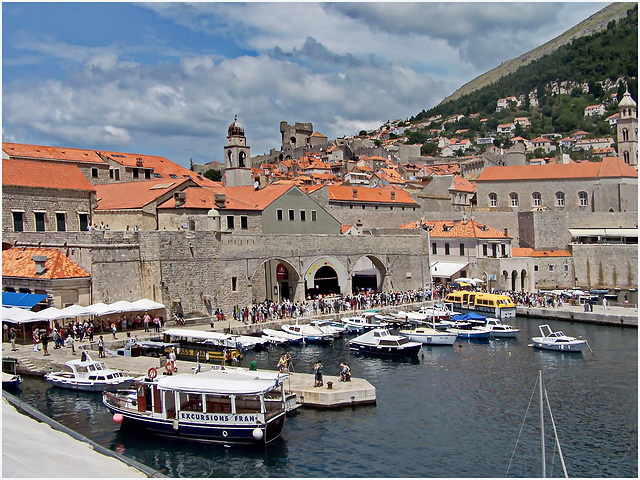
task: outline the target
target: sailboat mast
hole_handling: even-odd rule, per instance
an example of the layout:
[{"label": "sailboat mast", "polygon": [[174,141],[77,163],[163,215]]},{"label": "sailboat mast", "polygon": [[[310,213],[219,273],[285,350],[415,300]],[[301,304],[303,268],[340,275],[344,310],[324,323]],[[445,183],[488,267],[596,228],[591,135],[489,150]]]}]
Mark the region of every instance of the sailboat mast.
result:
[{"label": "sailboat mast", "polygon": [[544,412],[543,393],[542,372],[540,369],[539,376],[539,383],[540,417],[541,443],[542,457],[542,478],[546,478],[546,465],[545,450],[544,427]]}]

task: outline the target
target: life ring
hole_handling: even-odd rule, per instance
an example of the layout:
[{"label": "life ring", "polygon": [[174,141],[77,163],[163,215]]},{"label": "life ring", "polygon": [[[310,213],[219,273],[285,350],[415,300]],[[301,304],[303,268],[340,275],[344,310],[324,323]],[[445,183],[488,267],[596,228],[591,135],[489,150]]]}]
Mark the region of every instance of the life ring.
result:
[{"label": "life ring", "polygon": [[172,373],[174,372],[175,368],[173,364],[174,363],[168,362],[165,365],[165,370],[166,368],[167,372]]},{"label": "life ring", "polygon": [[148,371],[147,373],[149,378],[153,380],[157,375],[158,373],[156,368],[155,367],[151,367]]}]

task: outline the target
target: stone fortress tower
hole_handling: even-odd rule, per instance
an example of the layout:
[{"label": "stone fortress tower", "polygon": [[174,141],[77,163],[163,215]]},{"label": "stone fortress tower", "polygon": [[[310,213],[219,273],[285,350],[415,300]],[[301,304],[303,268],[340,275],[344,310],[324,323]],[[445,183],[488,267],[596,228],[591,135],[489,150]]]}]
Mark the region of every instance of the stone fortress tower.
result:
[{"label": "stone fortress tower", "polygon": [[239,186],[249,186],[253,184],[250,157],[250,148],[247,144],[243,125],[237,122],[237,115],[233,123],[229,125],[228,130],[227,143],[224,148],[226,181],[226,186],[230,187]]},{"label": "stone fortress tower", "polygon": [[297,122],[293,125],[289,125],[285,120],[280,123],[280,131],[282,135],[282,151],[292,150],[298,147],[303,147],[311,145],[311,137],[313,134],[313,127],[311,122],[301,123],[303,122]]},{"label": "stone fortress tower", "polygon": [[637,104],[632,98],[627,88],[623,97],[619,104],[620,117],[617,122],[618,155],[625,163],[637,168],[638,164],[638,129]]}]

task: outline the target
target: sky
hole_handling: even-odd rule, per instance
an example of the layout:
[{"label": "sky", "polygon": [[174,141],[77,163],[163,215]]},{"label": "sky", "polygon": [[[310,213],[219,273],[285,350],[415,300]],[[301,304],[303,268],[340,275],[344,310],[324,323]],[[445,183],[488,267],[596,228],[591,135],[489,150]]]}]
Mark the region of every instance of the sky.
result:
[{"label": "sky", "polygon": [[408,118],[430,108],[473,78],[554,38],[606,6],[606,2],[486,3],[415,2],[331,3],[295,2],[205,3],[39,3],[2,2],[2,141],[163,156],[188,167],[190,159],[199,164],[222,161],[228,126],[237,114],[253,156],[281,149],[280,122],[312,122],[314,130],[332,139],[376,128],[388,120]]}]

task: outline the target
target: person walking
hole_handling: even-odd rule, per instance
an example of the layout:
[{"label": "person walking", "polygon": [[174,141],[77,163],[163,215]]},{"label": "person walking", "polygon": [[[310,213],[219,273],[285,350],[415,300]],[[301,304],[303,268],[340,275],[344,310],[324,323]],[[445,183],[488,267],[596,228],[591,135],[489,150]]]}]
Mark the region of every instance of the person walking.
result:
[{"label": "person walking", "polygon": [[11,345],[11,351],[15,351],[19,349],[16,348],[15,340],[16,342],[16,331],[14,327],[11,327],[9,331],[9,337]]},{"label": "person walking", "polygon": [[104,340],[102,334],[99,338],[98,342],[99,358],[103,358],[105,357],[104,346]]}]

